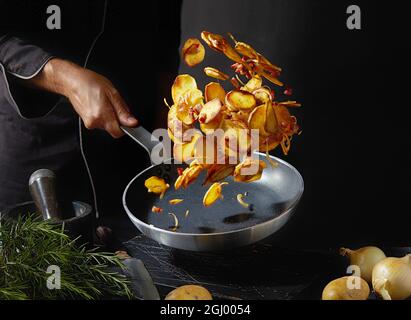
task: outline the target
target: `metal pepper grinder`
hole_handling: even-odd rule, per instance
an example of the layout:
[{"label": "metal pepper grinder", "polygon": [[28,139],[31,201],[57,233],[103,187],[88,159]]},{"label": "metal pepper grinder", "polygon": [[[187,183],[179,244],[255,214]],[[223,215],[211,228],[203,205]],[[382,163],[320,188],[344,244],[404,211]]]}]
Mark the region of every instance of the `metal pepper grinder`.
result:
[{"label": "metal pepper grinder", "polygon": [[29,188],[32,198],[39,213],[43,216],[44,220],[53,219],[58,220],[62,220],[61,209],[57,201],[56,188],[56,177],[54,172],[48,169],[39,169],[33,173],[30,177],[29,182]]}]

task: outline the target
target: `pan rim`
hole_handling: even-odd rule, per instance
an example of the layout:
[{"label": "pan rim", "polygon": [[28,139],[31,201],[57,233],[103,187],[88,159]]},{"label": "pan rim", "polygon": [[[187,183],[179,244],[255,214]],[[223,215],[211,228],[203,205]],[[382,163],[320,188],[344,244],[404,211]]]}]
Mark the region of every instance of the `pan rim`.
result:
[{"label": "pan rim", "polygon": [[[207,233],[184,233],[173,231],[166,230],[144,222],[135,216],[129,209],[126,202],[126,195],[129,188],[133,183],[137,179],[147,171],[158,165],[152,165],[146,168],[133,177],[126,187],[123,193],[122,200],[123,206],[128,216],[132,220],[130,216],[134,217],[137,223],[141,224],[144,227],[152,230],[171,235],[175,236],[194,237],[201,237],[220,236],[230,234],[238,233],[258,227],[270,224],[279,219],[283,216],[294,210],[301,198],[304,192],[304,181],[301,174],[295,167],[284,160],[271,155],[269,155],[270,158],[290,168],[296,175],[301,184],[301,188],[298,195],[291,205],[285,209],[282,213],[275,217],[269,220],[248,227],[244,227],[239,229],[221,232]],[[265,153],[255,151],[254,153],[260,156],[266,157]],[[172,160],[173,158],[167,159]]]}]

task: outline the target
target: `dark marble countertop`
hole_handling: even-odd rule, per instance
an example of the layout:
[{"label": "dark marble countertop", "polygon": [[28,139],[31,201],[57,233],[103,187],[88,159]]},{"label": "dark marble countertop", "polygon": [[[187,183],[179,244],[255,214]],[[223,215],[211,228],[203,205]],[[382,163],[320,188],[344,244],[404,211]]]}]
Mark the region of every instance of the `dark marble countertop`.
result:
[{"label": "dark marble countertop", "polygon": [[[348,265],[346,258],[339,256],[337,248],[321,249],[292,249],[278,246],[276,242],[269,238],[250,246],[222,252],[210,253],[189,252],[163,246],[139,233],[127,219],[117,218],[104,220],[104,224],[111,227],[122,246],[128,251],[130,255],[143,261],[162,297],[176,287],[187,284],[198,284],[208,288],[215,298],[221,300],[262,299],[267,300],[278,299],[282,300],[305,299],[317,300],[321,298],[322,289],[331,280],[346,275],[346,269]],[[400,256],[411,252],[411,248],[384,248],[387,255]]]}]

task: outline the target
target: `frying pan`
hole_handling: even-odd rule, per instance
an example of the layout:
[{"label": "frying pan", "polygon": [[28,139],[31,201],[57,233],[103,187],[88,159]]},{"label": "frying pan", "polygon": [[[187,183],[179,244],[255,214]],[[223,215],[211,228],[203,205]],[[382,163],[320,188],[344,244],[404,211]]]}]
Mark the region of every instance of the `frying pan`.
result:
[{"label": "frying pan", "polygon": [[[229,185],[223,186],[223,200],[219,200],[210,207],[203,207],[202,199],[209,186],[202,186],[205,176],[205,171],[186,189],[175,190],[173,185],[178,176],[178,169],[187,165],[175,164],[171,158],[169,163],[154,164],[142,171],[133,178],[126,187],[123,194],[123,206],[133,224],[146,236],[164,245],[175,248],[193,251],[218,251],[251,244],[269,236],[281,228],[292,216],[303,193],[304,185],[301,175],[295,168],[283,160],[270,156],[279,165],[274,169],[268,162],[264,153],[255,152],[261,160],[266,161],[267,166],[260,180],[249,183],[242,183],[234,182],[232,177],[225,178]],[[124,132],[146,149],[149,154],[155,145],[160,142],[141,126],[136,128],[122,128]],[[145,180],[154,175],[164,178],[171,186],[161,200],[158,195],[148,193],[144,185]],[[243,207],[237,200],[237,193],[247,194],[243,200],[252,205],[248,208]],[[170,199],[185,199],[182,203],[175,205],[168,204]],[[177,216],[179,224],[177,230],[173,229],[175,225],[173,216],[167,213],[173,213]],[[162,213],[152,213],[153,205],[163,209]]]}]

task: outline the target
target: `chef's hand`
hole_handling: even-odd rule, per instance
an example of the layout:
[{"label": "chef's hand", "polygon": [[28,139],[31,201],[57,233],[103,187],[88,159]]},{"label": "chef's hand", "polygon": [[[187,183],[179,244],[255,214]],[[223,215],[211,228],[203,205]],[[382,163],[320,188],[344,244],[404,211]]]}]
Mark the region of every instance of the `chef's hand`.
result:
[{"label": "chef's hand", "polygon": [[130,113],[130,110],[117,90],[109,80],[103,76],[92,71],[81,67],[71,62],[55,58],[49,61],[38,75],[31,80],[31,84],[37,87],[66,96],[68,98],[88,129],[99,128],[105,130],[115,138],[121,137],[123,133],[119,126],[135,127],[138,123],[137,119]]}]

